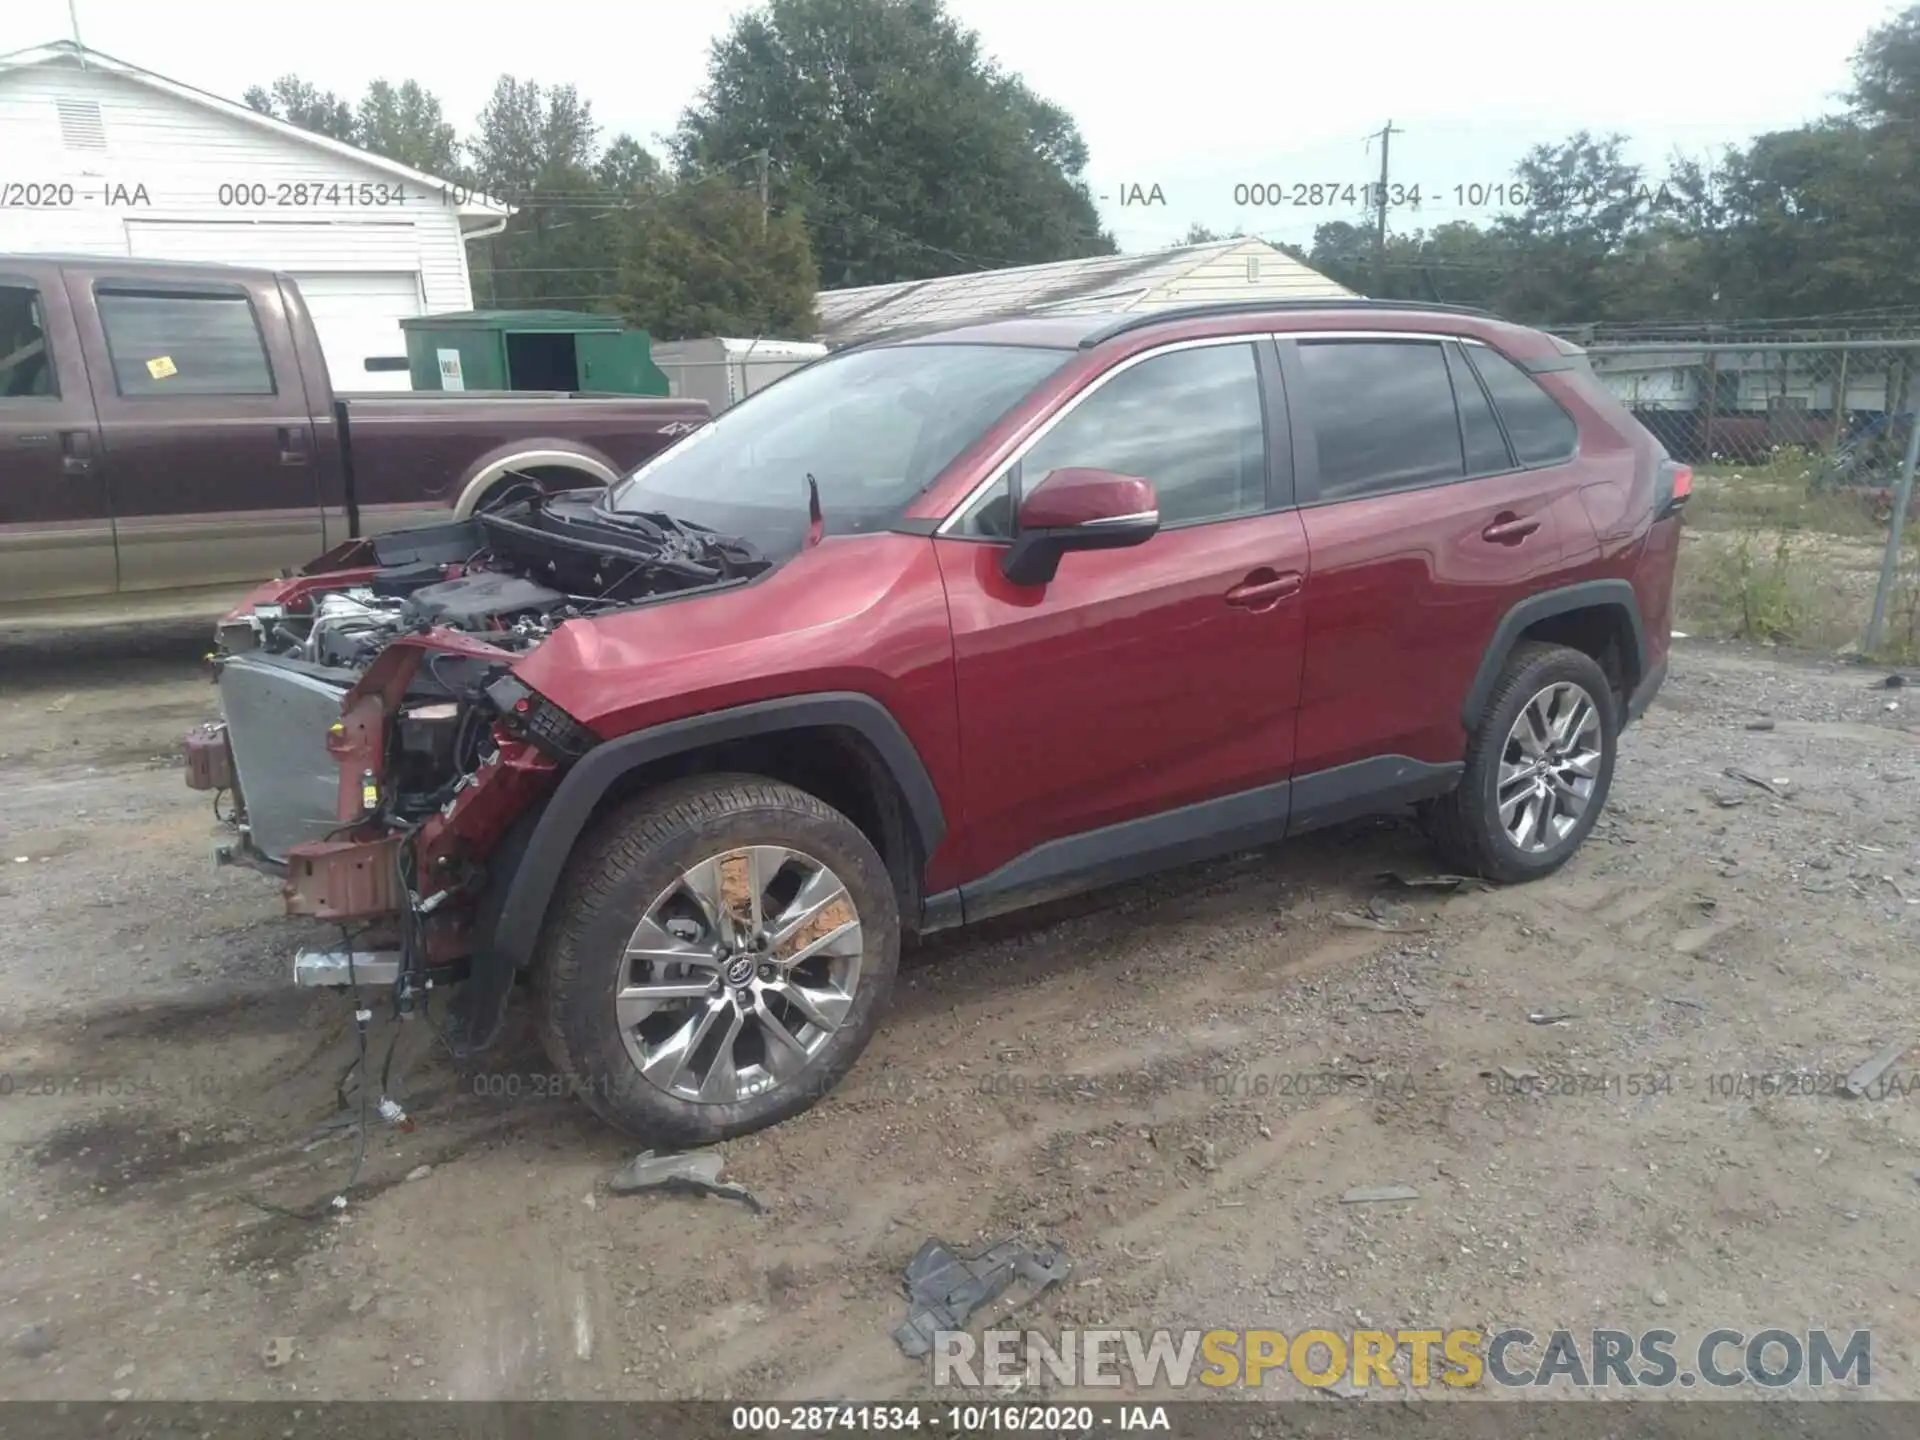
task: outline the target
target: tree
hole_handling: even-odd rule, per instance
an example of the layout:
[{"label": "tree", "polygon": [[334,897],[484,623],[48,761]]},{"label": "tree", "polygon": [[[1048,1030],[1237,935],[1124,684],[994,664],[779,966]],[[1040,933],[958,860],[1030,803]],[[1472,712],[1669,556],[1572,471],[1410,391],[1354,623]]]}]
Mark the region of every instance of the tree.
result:
[{"label": "tree", "polygon": [[488,193],[516,200],[540,192],[580,195],[592,189],[592,168],[598,156],[598,124],[593,118],[590,102],[581,99],[572,84],[543,88],[539,83],[502,75],[480,114],[477,133],[467,146],[478,181]]},{"label": "tree", "polygon": [[[617,135],[603,147],[591,106],[571,85],[550,86],[502,75],[464,146],[435,96],[413,81],[374,80],[356,107],[292,75],[246,93],[250,107],[439,176],[463,180],[517,208],[505,232],[472,251],[475,292],[487,304],[621,311],[663,338],[716,333],[811,335],[817,274],[800,211],[763,214],[757,191],[739,171],[672,184],[655,156],[631,136]],[[1075,138],[1063,117],[1034,101],[1030,121],[1067,154]]]},{"label": "tree", "polygon": [[396,87],[384,79],[372,82],[356,110],[354,142],[363,148],[437,177],[455,177],[459,171],[459,147],[454,126],[445,120],[439,99],[413,81],[405,81]]},{"label": "tree", "polygon": [[1888,126],[1884,133],[1871,132],[1845,119],[1758,137],[1749,148],[1728,158],[1722,178],[1729,220],[1726,238],[1727,274],[1738,310],[1759,315],[1827,314],[1914,304],[1920,297],[1920,199],[1912,186],[1920,149],[1904,127]]},{"label": "tree", "polygon": [[1853,65],[1855,85],[1850,98],[1856,114],[1869,125],[1920,119],[1920,6],[1910,6],[1901,14],[1870,32],[1855,54]]},{"label": "tree", "polygon": [[622,229],[618,290],[621,313],[662,340],[716,335],[808,336],[817,329],[813,306],[817,277],[803,216],[791,209],[763,220],[757,194],[713,179],[697,179],[663,186],[641,202]]},{"label": "tree", "polygon": [[599,128],[589,105],[571,85],[546,87],[532,81],[502,75],[481,112],[476,133],[466,146],[478,188],[517,207],[505,233],[489,242],[484,266],[487,292],[492,303],[589,309],[613,303],[622,198],[608,192],[596,174]]},{"label": "tree", "polygon": [[1660,206],[1659,192],[1647,183],[1643,169],[1624,160],[1625,135],[1596,137],[1583,130],[1560,144],[1534,146],[1513,172],[1527,199],[1518,215],[1502,216],[1491,229],[1506,242],[1513,267],[1501,292],[1506,301],[1543,323],[1580,321],[1610,311],[1614,297],[1609,259],[1618,253],[1628,235],[1646,223]]},{"label": "tree", "polygon": [[661,178],[662,172],[659,160],[630,136],[622,134],[609,144],[593,166],[598,185],[613,194],[628,195],[646,191]]},{"label": "tree", "polygon": [[747,171],[765,151],[774,206],[803,209],[824,284],[850,286],[1114,252],[1083,177],[1087,150],[1070,116],[982,56],[977,36],[951,19],[940,0],[769,0],[763,8],[740,17],[713,46],[707,85],[672,139],[673,157],[682,179]]},{"label": "tree", "polygon": [[292,74],[277,78],[268,88],[252,87],[243,94],[243,101],[251,109],[305,129],[351,144],[358,144],[357,124],[351,105],[332,92],[324,91]]}]

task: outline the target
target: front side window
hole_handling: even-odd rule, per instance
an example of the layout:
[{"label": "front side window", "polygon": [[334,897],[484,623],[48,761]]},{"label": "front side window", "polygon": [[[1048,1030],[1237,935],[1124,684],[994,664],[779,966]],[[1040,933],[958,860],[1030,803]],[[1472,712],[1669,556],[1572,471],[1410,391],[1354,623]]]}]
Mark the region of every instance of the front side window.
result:
[{"label": "front side window", "polygon": [[1299,345],[1318,455],[1320,500],[1347,499],[1460,479],[1465,475],[1460,428],[1444,356],[1439,343],[1419,341],[1308,341]]},{"label": "front side window", "polygon": [[814,362],[756,393],[636,470],[610,492],[605,503],[614,511],[659,513],[748,539],[774,554],[797,547],[807,528],[808,478],[818,485],[826,533],[843,534],[886,528],[971,443],[1076,352],[1064,349],[999,345],[924,343],[873,347]]},{"label": "front side window", "polygon": [[1465,347],[1486,386],[1522,466],[1552,465],[1571,459],[1577,448],[1577,428],[1572,418],[1541,386],[1504,355],[1486,346]]},{"label": "front side window", "polygon": [[45,398],[57,396],[58,388],[47,346],[44,317],[39,291],[25,286],[0,284],[0,401],[17,398]]},{"label": "front side window", "polygon": [[273,395],[275,387],[261,332],[247,297],[236,295],[195,295],[101,289],[95,296],[119,394],[128,397]]},{"label": "front side window", "polygon": [[1147,359],[1115,376],[1074,409],[1025,454],[1020,466],[1021,487],[1030,491],[1050,471],[1063,468],[1098,468],[1147,479],[1153,483],[1163,527],[1261,512],[1267,501],[1267,451],[1257,359],[1251,344],[1225,344],[1180,350]]}]

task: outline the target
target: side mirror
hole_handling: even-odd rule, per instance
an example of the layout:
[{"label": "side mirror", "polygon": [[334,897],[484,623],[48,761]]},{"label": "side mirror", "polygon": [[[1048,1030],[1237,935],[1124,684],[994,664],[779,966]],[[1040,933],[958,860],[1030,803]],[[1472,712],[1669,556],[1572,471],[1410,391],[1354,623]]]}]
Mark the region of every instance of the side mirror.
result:
[{"label": "side mirror", "polygon": [[1018,586],[1044,584],[1054,579],[1061,556],[1069,551],[1120,548],[1141,544],[1156,534],[1159,527],[1157,500],[1152,483],[1146,479],[1093,468],[1066,468],[1049,471],[1023,500],[1018,512],[1014,542],[1003,558],[1002,570],[1007,579]]}]

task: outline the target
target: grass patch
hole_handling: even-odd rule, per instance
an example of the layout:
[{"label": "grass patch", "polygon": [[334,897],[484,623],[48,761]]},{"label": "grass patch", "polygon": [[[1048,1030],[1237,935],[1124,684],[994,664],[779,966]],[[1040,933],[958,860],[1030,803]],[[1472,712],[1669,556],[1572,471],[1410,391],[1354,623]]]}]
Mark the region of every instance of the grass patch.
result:
[{"label": "grass patch", "polygon": [[1784,446],[1760,465],[1706,465],[1695,468],[1695,493],[1688,506],[1688,523],[1702,530],[1801,530],[1839,536],[1884,536],[1884,528],[1862,500],[1821,486],[1825,459],[1805,450]]},{"label": "grass patch", "polygon": [[[1860,500],[1822,486],[1823,458],[1803,450],[1783,447],[1761,465],[1697,467],[1694,496],[1687,507],[1687,539],[1676,584],[1676,611],[1680,627],[1693,633],[1827,649],[1856,647],[1865,636],[1887,531]],[[1902,567],[1890,599],[1878,659],[1899,665],[1920,660],[1920,526],[1908,524]]]}]

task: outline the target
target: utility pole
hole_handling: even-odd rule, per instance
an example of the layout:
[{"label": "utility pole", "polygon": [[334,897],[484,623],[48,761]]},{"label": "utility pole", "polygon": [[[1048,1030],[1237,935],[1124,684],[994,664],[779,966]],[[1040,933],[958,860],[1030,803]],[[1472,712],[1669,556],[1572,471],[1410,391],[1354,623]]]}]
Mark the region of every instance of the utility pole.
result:
[{"label": "utility pole", "polygon": [[761,230],[763,238],[767,234],[769,221],[769,185],[770,153],[766,148],[757,152],[759,196],[761,216]]},{"label": "utility pole", "polygon": [[81,35],[77,12],[78,0],[68,0],[68,6],[73,42],[78,52],[82,69],[88,69],[85,48]]},{"label": "utility pole", "polygon": [[1406,133],[1394,127],[1390,119],[1378,134],[1382,146],[1379,187],[1376,198],[1378,204],[1374,264],[1374,289],[1378,298],[1385,285],[1385,275],[1388,199],[1390,138],[1393,133]]}]

